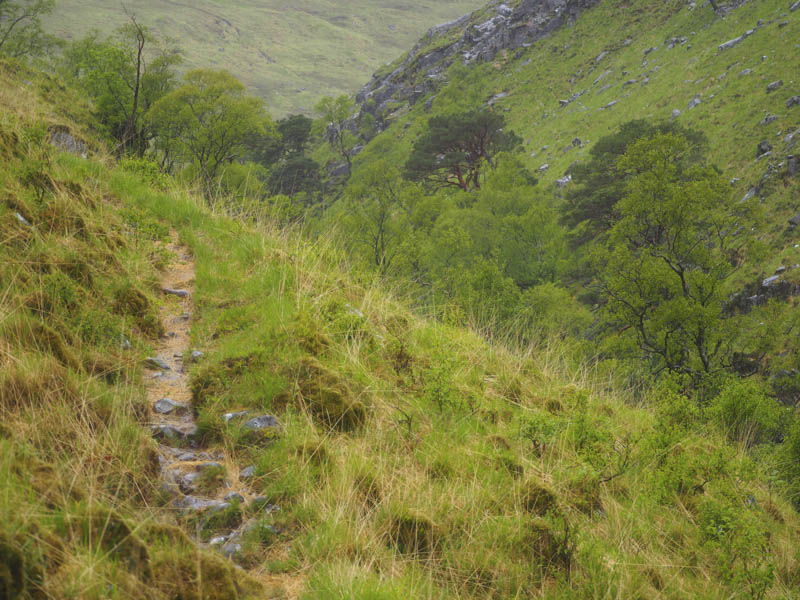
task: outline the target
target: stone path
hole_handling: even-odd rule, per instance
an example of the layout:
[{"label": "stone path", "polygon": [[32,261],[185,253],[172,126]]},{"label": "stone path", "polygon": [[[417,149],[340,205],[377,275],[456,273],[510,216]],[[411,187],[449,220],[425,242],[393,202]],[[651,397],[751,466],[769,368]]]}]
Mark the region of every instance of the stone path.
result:
[{"label": "stone path", "polygon": [[[243,514],[258,515],[270,514],[281,509],[266,498],[254,494],[247,484],[253,480],[255,467],[250,466],[240,469],[223,449],[202,447],[196,439],[197,426],[192,405],[187,363],[204,360],[202,352],[192,348],[190,334],[192,320],[195,265],[191,252],[186,246],[181,245],[176,232],[172,231],[166,247],[175,257],[164,272],[160,283],[165,301],[160,310],[160,317],[167,334],[158,341],[155,355],[146,359],[144,380],[151,409],[149,426],[158,442],[163,490],[171,496],[172,507],[186,516],[200,516],[200,521],[238,502]],[[304,583],[304,574],[270,573],[266,564],[247,568],[250,576],[262,584],[268,598],[300,598]],[[242,535],[257,522],[255,515],[234,529],[219,531],[207,542],[197,539],[198,543],[215,548],[236,563],[240,553]],[[242,428],[249,431],[261,431],[280,426],[272,415],[256,415],[245,412],[224,415],[223,420],[241,422]],[[210,468],[223,477],[222,485],[214,486],[211,491],[202,492],[202,473]],[[277,596],[270,595],[268,590],[279,591]]]},{"label": "stone path", "polygon": [[[150,426],[156,439],[160,441],[159,454],[164,490],[173,497],[172,504],[177,510],[202,514],[210,514],[226,509],[235,501],[243,507],[252,502],[267,504],[264,498],[255,498],[244,482],[238,468],[223,451],[198,447],[194,438],[197,431],[192,405],[187,362],[202,360],[202,353],[191,348],[190,333],[193,305],[195,266],[190,250],[180,244],[177,233],[173,231],[167,248],[176,257],[163,273],[161,286],[165,301],[160,311],[160,317],[167,333],[158,343],[155,355],[146,361],[145,384],[151,409]],[[219,533],[209,542],[233,560],[241,548],[238,541],[246,524],[236,529]],[[223,483],[206,494],[197,490],[204,471],[210,469],[223,477]],[[250,471],[244,473],[245,479]]]}]

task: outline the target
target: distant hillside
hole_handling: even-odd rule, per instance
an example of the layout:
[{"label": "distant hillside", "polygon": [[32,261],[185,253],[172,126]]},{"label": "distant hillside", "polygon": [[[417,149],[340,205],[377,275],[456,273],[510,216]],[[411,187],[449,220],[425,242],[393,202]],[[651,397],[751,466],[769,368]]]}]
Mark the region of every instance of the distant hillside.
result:
[{"label": "distant hillside", "polygon": [[[275,116],[293,112],[309,112],[321,94],[350,93],[366,81],[369,73],[407,49],[427,28],[458,17],[482,5],[481,0],[417,0],[401,3],[384,0],[308,0],[294,2],[243,0],[235,3],[207,0],[182,3],[169,0],[131,0],[124,4],[142,22],[163,35],[177,39],[184,50],[188,67],[226,68],[246,83],[254,93],[265,98]],[[107,33],[126,21],[122,3],[73,0],[59,0],[55,11],[47,21],[50,31],[67,39],[77,39],[93,28]]]}]

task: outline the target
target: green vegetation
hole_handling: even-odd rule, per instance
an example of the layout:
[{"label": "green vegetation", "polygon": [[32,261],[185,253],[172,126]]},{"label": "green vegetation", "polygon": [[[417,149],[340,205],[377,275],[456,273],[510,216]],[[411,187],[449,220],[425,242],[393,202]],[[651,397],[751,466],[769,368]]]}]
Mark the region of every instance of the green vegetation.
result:
[{"label": "green vegetation", "polygon": [[[2,586],[18,596],[88,597],[130,596],[135,589],[153,598],[276,597],[299,598],[790,598],[800,595],[800,554],[795,547],[800,519],[800,434],[796,298],[795,233],[783,223],[794,212],[798,180],[789,163],[798,123],[793,102],[782,100],[779,118],[754,122],[758,142],[782,129],[773,144],[726,144],[751,126],[722,120],[724,108],[746,118],[774,102],[765,83],[781,77],[796,87],[785,68],[798,58],[780,46],[755,62],[741,52],[772,26],[780,37],[798,29],[773,0],[730,9],[608,0],[526,50],[486,63],[452,66],[427,102],[366,102],[359,114],[347,96],[320,100],[318,122],[296,114],[276,122],[235,77],[224,71],[192,70],[178,84],[169,53],[148,87],[138,57],[154,40],[136,20],[114,39],[89,38],[70,47],[61,65],[72,83],[91,97],[92,107],[55,79],[14,63],[1,63],[0,278],[11,283],[0,298],[0,458]],[[163,330],[158,272],[174,261],[164,244],[174,230],[194,261],[192,345],[204,351],[188,364],[197,431],[181,442],[225,458],[205,464],[191,484],[204,494],[222,498],[240,472],[248,488],[216,511],[176,511],[164,489],[142,389],[141,363]],[[772,56],[786,60],[757,82],[750,72],[714,77],[706,100],[665,122],[687,71],[726,69],[771,69]],[[758,17],[761,29],[728,51],[717,46]],[[620,101],[609,103],[599,82],[617,80]],[[242,528],[234,545],[218,540],[233,528]],[[740,177],[753,189],[743,200]],[[247,424],[258,414],[269,426]]]},{"label": "green vegetation", "polygon": [[26,0],[16,1],[4,0],[0,5],[0,55],[16,58],[44,55],[59,45],[57,39],[45,33],[42,26],[42,19],[53,11],[55,4],[54,0]]},{"label": "green vegetation", "polygon": [[150,26],[163,38],[179,40],[185,52],[186,71],[200,68],[227,69],[245,84],[250,92],[265,100],[275,117],[301,112],[310,116],[320,96],[350,94],[365,82],[371,72],[403,53],[430,27],[457,18],[483,5],[483,0],[416,0],[401,3],[390,0],[352,0],[334,3],[318,0],[290,3],[273,0],[239,0],[235,3],[212,0],[155,3],[150,0],[125,1],[125,8],[120,3],[96,3],[90,6],[81,0],[57,0],[54,12],[44,20],[46,32],[70,41],[77,40],[94,30],[111,31],[129,22],[125,9],[142,23]]}]

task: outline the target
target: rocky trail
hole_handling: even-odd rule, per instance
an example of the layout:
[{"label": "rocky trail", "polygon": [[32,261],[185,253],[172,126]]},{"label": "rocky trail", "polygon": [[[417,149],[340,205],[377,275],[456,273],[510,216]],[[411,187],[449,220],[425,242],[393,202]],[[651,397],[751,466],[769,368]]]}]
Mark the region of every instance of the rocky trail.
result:
[{"label": "rocky trail", "polygon": [[[190,250],[179,242],[177,234],[174,230],[166,247],[175,257],[162,276],[161,287],[165,297],[160,316],[166,332],[157,345],[155,355],[146,360],[145,385],[151,410],[149,426],[158,442],[163,491],[172,498],[171,505],[184,516],[193,517],[199,532],[207,520],[236,506],[260,513],[279,510],[264,498],[255,496],[247,486],[247,479],[253,477],[254,467],[240,470],[224,450],[201,447],[196,440],[197,426],[192,405],[187,363],[202,360],[203,353],[191,348],[190,331],[192,318],[195,265]],[[251,524],[238,518],[236,527],[215,531],[212,538],[204,540],[198,534],[198,542],[213,546],[234,561],[241,550],[241,538]],[[259,429],[260,424],[258,417],[244,423],[243,427]],[[226,420],[237,418],[244,419],[245,414],[226,415]]]}]

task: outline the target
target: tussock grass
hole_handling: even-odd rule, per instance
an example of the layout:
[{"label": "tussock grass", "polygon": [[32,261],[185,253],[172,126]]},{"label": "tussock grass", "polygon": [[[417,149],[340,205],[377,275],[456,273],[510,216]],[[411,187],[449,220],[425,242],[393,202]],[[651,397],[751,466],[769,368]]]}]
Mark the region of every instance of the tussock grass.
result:
[{"label": "tussock grass", "polygon": [[[213,212],[182,190],[153,190],[128,172],[56,153],[39,142],[11,152],[2,166],[0,299],[0,556],[7,557],[0,575],[6,588],[32,597],[209,598],[263,597],[316,598],[788,598],[798,595],[797,515],[783,495],[783,487],[713,424],[689,430],[691,407],[677,391],[664,388],[642,399],[606,373],[576,361],[570,345],[555,338],[521,349],[513,338],[487,340],[481,332],[428,319],[409,310],[406,301],[351,264],[327,236],[311,243],[298,231],[282,230],[258,210],[231,218],[220,201]],[[192,369],[195,408],[204,442],[225,450],[239,467],[256,466],[252,490],[267,499],[264,508],[233,507],[205,525],[178,518],[162,501],[154,443],[146,432],[139,367],[156,332],[140,320],[158,306],[156,270],[169,260],[158,243],[173,226],[197,263],[193,345],[206,354]],[[215,554],[199,549],[186,532],[208,539],[216,529],[250,520],[239,559],[250,571],[252,579]],[[279,418],[278,434],[254,439],[221,415],[241,409]],[[24,112],[2,121],[7,140],[26,140],[28,128],[46,130],[47,114]],[[46,182],[76,181],[81,188],[22,181],[22,166],[42,159]],[[14,214],[22,207],[31,226],[23,225]]]}]

